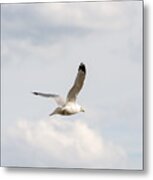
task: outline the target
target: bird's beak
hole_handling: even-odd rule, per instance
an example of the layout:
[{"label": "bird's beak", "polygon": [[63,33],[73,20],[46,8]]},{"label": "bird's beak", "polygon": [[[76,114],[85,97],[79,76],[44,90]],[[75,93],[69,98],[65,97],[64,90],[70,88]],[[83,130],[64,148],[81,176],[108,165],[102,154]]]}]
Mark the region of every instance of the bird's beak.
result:
[{"label": "bird's beak", "polygon": [[86,112],[85,111],[82,107],[82,112]]}]

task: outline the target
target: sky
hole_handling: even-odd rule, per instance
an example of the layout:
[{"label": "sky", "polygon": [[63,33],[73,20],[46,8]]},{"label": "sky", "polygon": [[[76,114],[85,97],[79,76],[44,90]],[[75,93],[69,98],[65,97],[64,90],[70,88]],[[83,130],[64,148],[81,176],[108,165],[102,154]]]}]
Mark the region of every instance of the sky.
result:
[{"label": "sky", "polygon": [[[142,1],[118,1],[110,2],[55,3],[13,4],[3,4],[1,8],[1,125],[2,135],[1,140],[2,155],[1,162],[2,166],[45,167],[79,168],[112,169],[143,169],[143,129],[142,78],[143,61],[142,52]],[[51,99],[33,96],[31,91],[49,92],[59,94],[66,97],[67,93],[71,87],[75,79],[78,67],[81,62],[85,63],[87,70],[87,74],[83,88],[80,93],[77,100],[85,108],[85,113],[81,113],[68,117],[64,117],[56,115],[51,117],[48,116],[56,107],[55,102]]]}]

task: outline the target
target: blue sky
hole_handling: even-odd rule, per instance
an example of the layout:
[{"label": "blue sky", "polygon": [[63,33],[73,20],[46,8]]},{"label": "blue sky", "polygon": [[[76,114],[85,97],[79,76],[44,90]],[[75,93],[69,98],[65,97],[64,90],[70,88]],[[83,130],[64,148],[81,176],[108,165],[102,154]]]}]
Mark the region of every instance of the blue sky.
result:
[{"label": "blue sky", "polygon": [[[116,2],[80,3],[8,4],[2,4],[1,21],[2,26],[1,69],[2,75],[1,79],[2,89],[1,93],[2,101],[1,113],[2,125],[2,166],[28,166],[51,167],[74,167],[97,168],[134,169],[142,169],[142,1],[128,1],[124,2],[118,1]],[[52,100],[35,97],[30,93],[34,90],[56,93],[65,96],[72,85],[76,75],[80,62],[84,62],[87,67],[87,75],[84,86],[78,97],[78,102],[85,108],[86,112],[69,117],[54,116],[50,118],[49,115],[57,105]]]}]

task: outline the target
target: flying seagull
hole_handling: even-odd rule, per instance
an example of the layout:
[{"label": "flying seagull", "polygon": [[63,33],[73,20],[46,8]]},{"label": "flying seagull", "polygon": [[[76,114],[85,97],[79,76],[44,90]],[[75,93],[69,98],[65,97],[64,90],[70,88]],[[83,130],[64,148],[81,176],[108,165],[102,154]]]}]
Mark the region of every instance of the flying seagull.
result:
[{"label": "flying seagull", "polygon": [[49,115],[51,116],[56,114],[65,115],[72,115],[81,112],[85,112],[83,108],[78,103],[77,105],[76,100],[77,96],[82,88],[86,74],[86,68],[84,64],[82,62],[79,66],[77,76],[74,83],[72,87],[69,91],[67,95],[66,101],[65,99],[56,94],[52,94],[37,92],[33,92],[34,95],[37,95],[49,98],[53,98],[56,102],[58,105],[58,107]]}]

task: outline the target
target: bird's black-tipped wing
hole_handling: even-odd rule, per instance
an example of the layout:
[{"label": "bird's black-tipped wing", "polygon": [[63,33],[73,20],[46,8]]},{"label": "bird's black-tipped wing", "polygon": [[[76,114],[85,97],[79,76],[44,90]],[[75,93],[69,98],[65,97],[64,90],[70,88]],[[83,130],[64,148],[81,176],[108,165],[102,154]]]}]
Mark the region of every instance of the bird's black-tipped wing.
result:
[{"label": "bird's black-tipped wing", "polygon": [[71,101],[72,102],[76,101],[76,98],[82,87],[83,86],[86,73],[86,68],[84,64],[82,62],[79,66],[78,71],[78,73],[76,78],[74,84],[68,93],[67,98],[67,102]]},{"label": "bird's black-tipped wing", "polygon": [[57,104],[63,106],[65,104],[65,100],[61,97],[59,95],[46,93],[36,92],[31,92],[35,95],[36,95],[49,98],[53,98],[56,102]]}]

